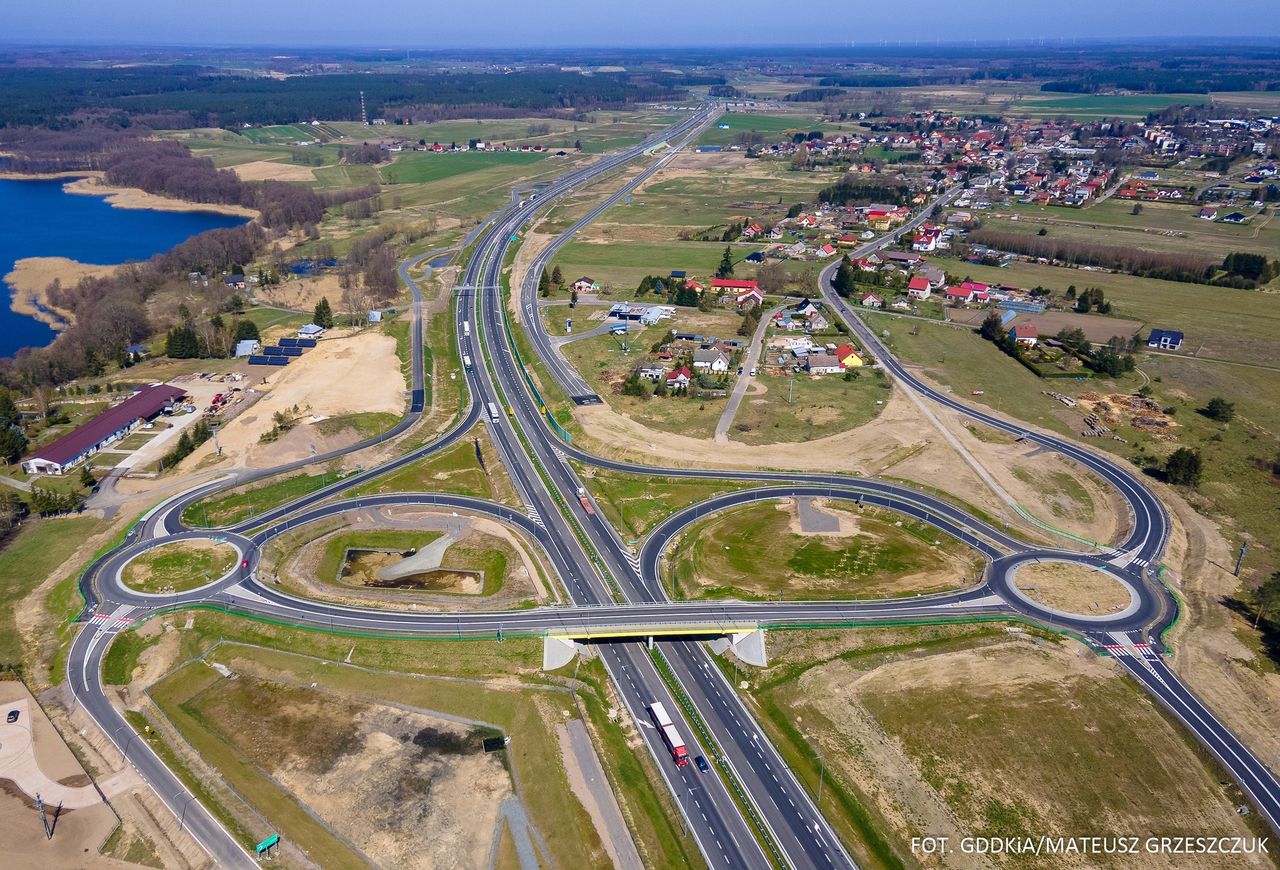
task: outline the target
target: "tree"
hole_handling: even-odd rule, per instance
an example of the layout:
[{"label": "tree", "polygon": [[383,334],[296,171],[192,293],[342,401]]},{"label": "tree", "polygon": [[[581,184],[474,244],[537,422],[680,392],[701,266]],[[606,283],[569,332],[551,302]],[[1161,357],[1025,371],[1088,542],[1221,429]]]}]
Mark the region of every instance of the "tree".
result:
[{"label": "tree", "polygon": [[723,278],[732,276],[734,272],[734,268],[732,251],[730,246],[726,245],[720,264],[716,272],[716,277]]},{"label": "tree", "polygon": [[1267,579],[1261,582],[1254,593],[1255,603],[1255,619],[1252,627],[1256,629],[1260,620],[1265,615],[1280,602],[1280,571],[1276,571]]},{"label": "tree", "polygon": [[986,316],[979,329],[981,337],[989,341],[998,342],[1005,334],[1004,325],[1001,316],[993,311]]},{"label": "tree", "polygon": [[1131,214],[1136,216],[1142,214],[1143,210],[1143,205],[1140,203],[1135,203],[1131,211]]},{"label": "tree", "polygon": [[1193,487],[1197,485],[1202,475],[1203,465],[1201,456],[1198,450],[1181,447],[1174,451],[1167,459],[1165,465],[1165,472],[1168,483]]},{"label": "tree", "polygon": [[323,297],[316,306],[314,311],[313,318],[314,323],[319,326],[326,329],[332,328],[334,324],[334,318],[331,306],[327,297]]},{"label": "tree", "polygon": [[16,462],[27,449],[28,441],[21,429],[12,425],[0,425],[0,456],[5,462],[10,463]]},{"label": "tree", "polygon": [[553,268],[551,275],[551,282],[557,286],[563,286],[564,281],[562,272],[560,266],[556,264]]},{"label": "tree", "polygon": [[1234,403],[1229,402],[1220,397],[1213,397],[1202,411],[1203,414],[1210,419],[1221,422],[1230,422],[1234,416]]},{"label": "tree", "polygon": [[539,275],[538,286],[538,294],[543,297],[548,297],[550,293],[550,280],[547,272],[544,268]]},{"label": "tree", "polygon": [[80,479],[81,486],[87,489],[91,489],[97,484],[90,465],[87,463],[81,466]]},{"label": "tree", "polygon": [[200,357],[199,339],[194,329],[189,325],[185,323],[170,329],[166,336],[165,353],[168,357],[176,359],[188,359]]},{"label": "tree", "polygon": [[579,295],[577,290],[575,289],[571,291],[569,305],[570,308],[575,308],[577,304]]},{"label": "tree", "polygon": [[847,253],[842,258],[833,280],[833,288],[840,297],[847,298],[853,293],[855,277],[854,268]]},{"label": "tree", "polygon": [[234,341],[251,340],[260,340],[260,332],[257,325],[254,321],[246,319],[242,319],[237,322],[234,337]]},{"label": "tree", "polygon": [[18,424],[20,420],[20,413],[8,390],[0,388],[0,426],[7,427]]}]

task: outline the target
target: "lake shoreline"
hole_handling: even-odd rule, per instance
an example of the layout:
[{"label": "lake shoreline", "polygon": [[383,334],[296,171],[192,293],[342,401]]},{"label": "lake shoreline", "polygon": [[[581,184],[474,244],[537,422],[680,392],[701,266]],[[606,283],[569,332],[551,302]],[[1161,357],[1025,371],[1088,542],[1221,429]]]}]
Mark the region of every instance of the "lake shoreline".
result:
[{"label": "lake shoreline", "polygon": [[83,263],[66,257],[49,256],[23,258],[16,261],[13,269],[2,279],[11,292],[10,310],[18,314],[33,318],[60,332],[74,323],[74,314],[50,303],[46,289],[56,280],[67,286],[73,286],[85,277],[110,277],[119,266]]},{"label": "lake shoreline", "polygon": [[10,171],[0,171],[0,180],[24,181],[65,180],[63,190],[69,194],[99,196],[114,208],[183,212],[207,212],[245,218],[252,220],[260,217],[260,211],[246,207],[228,204],[191,202],[148,192],[138,188],[112,186],[104,183],[102,171],[88,170],[39,173],[22,173]]}]

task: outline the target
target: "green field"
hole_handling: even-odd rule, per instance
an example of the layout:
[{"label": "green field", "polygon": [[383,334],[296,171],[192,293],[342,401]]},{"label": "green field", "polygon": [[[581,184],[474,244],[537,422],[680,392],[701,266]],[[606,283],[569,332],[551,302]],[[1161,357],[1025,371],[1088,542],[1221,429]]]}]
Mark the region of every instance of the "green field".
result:
[{"label": "green field", "polygon": [[336,468],[329,468],[313,474],[304,472],[276,478],[270,478],[264,483],[256,483],[234,489],[194,502],[183,511],[183,521],[189,525],[200,527],[220,527],[235,524],[317,490],[341,478],[342,472]]},{"label": "green field", "polygon": [[[1196,205],[1161,202],[1142,203],[1142,214],[1133,215],[1134,202],[1112,198],[1084,209],[1017,204],[983,216],[984,228],[1033,235],[1046,228],[1049,239],[1060,239],[1180,254],[1194,252],[1219,262],[1229,254],[1236,251],[1263,254],[1271,258],[1280,258],[1280,224],[1273,215],[1256,217],[1247,224],[1239,225],[1198,219]],[[1253,214],[1254,209],[1247,208],[1245,214]],[[1007,219],[1016,215],[1018,220]]]},{"label": "green field", "polygon": [[121,577],[125,585],[134,590],[150,594],[183,592],[214,582],[229,572],[235,565],[238,557],[235,550],[228,544],[216,544],[203,540],[193,541],[180,541],[155,547],[132,559],[124,568]]},{"label": "green field", "polygon": [[841,503],[829,503],[820,510],[841,519],[851,533],[838,535],[805,535],[794,524],[795,508],[776,502],[765,502],[729,509],[689,526],[670,550],[663,580],[675,599],[710,598],[755,599],[853,599],[933,593],[966,586],[980,564],[963,545],[922,523],[903,519],[900,515],[868,508],[861,509]]},{"label": "green field", "polygon": [[671,513],[714,496],[758,485],[752,482],[723,480],[705,480],[685,478],[650,477],[579,465],[575,464],[579,474],[604,515],[628,542],[641,538]]},{"label": "green field", "polygon": [[[794,132],[808,133],[813,130],[825,129],[814,114],[776,114],[736,113],[730,112],[721,116],[716,125],[703,133],[697,141],[697,145],[729,145],[735,143],[740,134],[754,132],[762,134],[766,143],[788,138]],[[727,125],[727,129],[721,129],[721,125]]]},{"label": "green field", "polygon": [[[417,460],[397,470],[347,491],[346,495],[351,496],[366,494],[396,492],[447,492],[518,504],[514,491],[498,456],[484,428],[479,426],[467,437],[450,447]],[[484,460],[483,467],[477,458],[475,441],[479,443]]]},{"label": "green field", "polygon": [[[668,276],[672,270],[682,270],[705,281],[715,274],[725,247],[721,242],[647,242],[619,240],[613,242],[573,241],[557,254],[553,265],[560,265],[567,283],[584,274],[594,278],[604,287],[630,295],[645,275]],[[736,261],[741,261],[747,254],[759,249],[759,245],[736,244],[732,246]]]},{"label": "green field", "polygon": [[402,153],[389,165],[381,167],[379,171],[382,181],[387,184],[407,184],[428,183],[464,174],[506,165],[525,165],[535,163],[548,157],[547,153],[503,152],[467,152],[452,154],[440,154],[408,151]]},{"label": "green field", "polygon": [[1153,112],[1158,112],[1172,105],[1204,105],[1210,103],[1210,96],[1203,94],[1142,94],[1120,95],[1076,95],[1050,96],[1046,92],[1010,103],[1005,110],[1009,114],[1042,118],[1053,118],[1067,116],[1080,120],[1092,120],[1100,118],[1142,118]]},{"label": "green field", "polygon": [[293,125],[275,125],[273,126],[251,128],[240,131],[240,135],[257,144],[284,145],[294,145],[300,142],[310,142],[317,141],[318,137],[306,128]]},{"label": "green field", "polygon": [[1280,305],[1273,294],[1152,279],[1027,263],[1015,263],[1007,268],[987,267],[938,256],[930,260],[954,277],[970,277],[977,281],[1011,284],[1026,288],[1043,286],[1060,295],[1072,284],[1079,290],[1093,286],[1103,289],[1116,317],[1143,321],[1143,337],[1153,327],[1182,330],[1186,336],[1182,352],[1195,352],[1202,356],[1271,366],[1280,355]]},{"label": "green field", "polygon": [[25,648],[14,621],[14,613],[19,603],[66,561],[84,541],[105,530],[107,522],[87,516],[83,517],[29,520],[0,550],[0,664],[19,664],[23,660]]},{"label": "green field", "polygon": [[750,444],[761,444],[805,442],[856,428],[875,418],[890,395],[888,382],[879,371],[868,370],[851,382],[838,375],[812,376],[802,372],[786,377],[761,371],[754,380],[757,388],[763,387],[766,391],[761,396],[748,388],[729,433],[731,439]]}]

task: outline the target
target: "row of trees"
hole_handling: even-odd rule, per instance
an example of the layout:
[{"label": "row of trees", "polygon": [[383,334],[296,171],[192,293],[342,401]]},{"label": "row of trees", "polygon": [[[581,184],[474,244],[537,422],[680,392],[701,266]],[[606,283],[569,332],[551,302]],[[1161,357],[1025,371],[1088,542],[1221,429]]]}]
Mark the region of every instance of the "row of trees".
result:
[{"label": "row of trees", "polygon": [[1216,263],[1203,255],[1191,253],[1181,254],[1043,236],[1033,236],[1020,233],[983,228],[969,232],[967,241],[971,244],[978,244],[1035,257],[1077,264],[1118,270],[1139,276],[1194,283],[1208,283],[1216,271]]}]

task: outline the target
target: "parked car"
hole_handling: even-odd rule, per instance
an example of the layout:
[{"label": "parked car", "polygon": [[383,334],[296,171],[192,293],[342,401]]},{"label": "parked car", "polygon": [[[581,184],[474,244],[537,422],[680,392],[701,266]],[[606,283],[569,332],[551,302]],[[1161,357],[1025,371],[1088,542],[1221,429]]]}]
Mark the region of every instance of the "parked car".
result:
[{"label": "parked car", "polygon": [[9,724],[15,724],[18,720],[21,712],[15,709],[9,711],[6,717],[6,722]]}]

